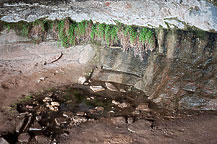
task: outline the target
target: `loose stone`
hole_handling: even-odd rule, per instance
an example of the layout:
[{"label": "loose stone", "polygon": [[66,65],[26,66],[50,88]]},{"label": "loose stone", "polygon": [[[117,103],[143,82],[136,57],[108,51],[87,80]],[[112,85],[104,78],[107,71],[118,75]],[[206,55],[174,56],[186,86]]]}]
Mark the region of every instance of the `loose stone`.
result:
[{"label": "loose stone", "polygon": [[49,97],[45,97],[43,100],[43,102],[51,102],[52,100],[53,99]]},{"label": "loose stone", "polygon": [[111,91],[119,91],[112,83],[108,82],[105,83],[105,84],[108,90],[109,89]]},{"label": "loose stone", "polygon": [[53,106],[57,106],[57,107],[61,105],[57,102],[51,102],[52,107]]},{"label": "loose stone", "polygon": [[27,133],[23,133],[19,135],[18,138],[18,142],[23,143],[28,143],[30,139],[30,135]]},{"label": "loose stone", "polygon": [[90,86],[90,88],[93,92],[97,92],[104,91],[106,89],[101,86]]},{"label": "loose stone", "polygon": [[87,118],[85,117],[77,116],[75,116],[71,118],[71,122],[70,125],[75,125],[73,126],[80,125],[82,123],[83,123],[87,122]]},{"label": "loose stone", "polygon": [[150,111],[149,106],[148,108],[148,104],[143,103],[145,104],[140,104],[136,107],[136,111]]},{"label": "loose stone", "polygon": [[134,118],[133,117],[129,117],[128,119],[127,117],[127,122],[128,124],[132,124],[134,122]]},{"label": "loose stone", "polygon": [[84,112],[77,112],[76,115],[79,116],[85,116],[87,114]]},{"label": "loose stone", "polygon": [[121,117],[112,117],[111,120],[114,125],[121,125],[126,124],[126,120],[125,117],[119,116]]},{"label": "loose stone", "polygon": [[104,110],[104,108],[102,107],[97,107],[95,108],[97,112],[103,112]]},{"label": "loose stone", "polygon": [[55,121],[56,125],[60,126],[62,124],[67,124],[67,119],[65,118],[55,118]]}]

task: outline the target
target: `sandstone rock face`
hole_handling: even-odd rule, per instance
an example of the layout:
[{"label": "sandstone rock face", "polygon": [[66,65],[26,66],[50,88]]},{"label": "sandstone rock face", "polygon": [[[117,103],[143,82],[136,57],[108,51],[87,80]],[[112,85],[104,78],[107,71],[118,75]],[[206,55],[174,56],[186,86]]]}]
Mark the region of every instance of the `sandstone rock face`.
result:
[{"label": "sandstone rock face", "polygon": [[217,96],[216,85],[216,78],[215,76],[217,64],[216,63],[217,43],[216,34],[212,33],[204,33],[203,37],[196,36],[194,32],[162,30],[163,31],[155,31],[161,35],[161,39],[164,39],[163,43],[158,43],[162,48],[158,47],[156,51],[147,53],[143,61],[140,61],[139,57],[134,57],[132,52],[125,53],[120,49],[105,48],[100,51],[98,64],[101,65],[101,69],[96,69],[93,74],[92,78],[96,80],[113,82],[125,84],[133,86],[145,92],[148,97],[151,100],[159,106],[164,108],[171,109],[177,108],[179,109],[212,110],[217,110],[216,103]]},{"label": "sandstone rock face", "polygon": [[183,29],[188,25],[197,27],[204,30],[208,31],[212,30],[217,31],[217,7],[208,1],[202,0],[201,1],[195,0],[138,0],[134,1],[128,0],[124,1],[120,0],[116,1],[84,0],[86,1],[71,0],[60,2],[56,2],[52,1],[48,2],[40,1],[31,1],[28,3],[19,2],[21,3],[12,3],[14,2],[6,3],[10,0],[6,0],[1,3],[2,7],[0,10],[0,19],[7,22],[17,22],[21,20],[31,22],[41,18],[46,18],[50,20],[61,19],[68,17],[76,21],[90,20],[96,21],[102,23],[104,22],[108,24],[115,24],[115,20],[125,24],[133,25],[147,26],[152,27],[157,27],[161,26],[165,28],[172,27],[177,27]]}]

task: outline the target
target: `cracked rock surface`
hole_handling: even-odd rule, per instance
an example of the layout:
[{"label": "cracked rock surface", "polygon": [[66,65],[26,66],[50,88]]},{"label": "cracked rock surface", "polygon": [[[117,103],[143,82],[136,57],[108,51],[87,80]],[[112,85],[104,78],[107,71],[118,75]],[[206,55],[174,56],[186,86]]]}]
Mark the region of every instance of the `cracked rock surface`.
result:
[{"label": "cracked rock surface", "polygon": [[217,7],[213,4],[207,1],[203,0],[200,1],[196,0],[166,0],[168,1],[160,0],[136,0],[132,1],[128,0],[108,1],[96,0],[87,0],[83,1],[77,0],[57,1],[53,1],[47,2],[30,0],[32,1],[10,1],[6,0],[1,2],[0,13],[1,13],[0,18],[2,21],[11,22],[26,21],[31,22],[41,18],[45,18],[50,20],[61,19],[68,17],[76,21],[90,20],[96,21],[102,23],[104,22],[108,24],[115,24],[115,20],[125,24],[134,25],[153,27],[157,27],[161,26],[165,28],[172,27],[176,27],[184,30],[188,26],[194,26],[200,29],[207,31],[217,31]]}]

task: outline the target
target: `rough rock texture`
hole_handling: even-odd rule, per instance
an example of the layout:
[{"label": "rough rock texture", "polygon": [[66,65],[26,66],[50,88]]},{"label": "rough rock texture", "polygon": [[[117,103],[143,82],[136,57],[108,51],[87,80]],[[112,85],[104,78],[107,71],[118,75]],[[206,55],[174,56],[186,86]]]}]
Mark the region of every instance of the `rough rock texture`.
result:
[{"label": "rough rock texture", "polygon": [[192,32],[180,31],[160,30],[156,33],[162,37],[158,39],[158,49],[154,52],[148,52],[143,61],[140,61],[138,57],[134,57],[131,52],[123,53],[121,49],[106,48],[101,50],[98,63],[101,65],[101,69],[96,69],[93,74],[93,79],[97,80],[115,82],[134,86],[139,89],[145,92],[149,99],[160,106],[169,109],[179,109],[212,110],[217,110],[216,95],[217,95],[216,78],[216,69],[217,65],[216,63],[217,43],[216,34],[210,33],[205,33],[201,36]]},{"label": "rough rock texture", "polygon": [[20,3],[12,3],[17,1],[15,0],[13,1],[5,0],[1,3],[2,7],[0,9],[0,19],[7,22],[17,22],[22,20],[31,22],[41,18],[46,18],[51,20],[60,19],[68,17],[76,21],[88,20],[90,19],[101,23],[103,22],[111,24],[115,24],[115,20],[116,20],[125,24],[155,27],[163,26],[164,28],[171,27],[177,27],[183,29],[187,26],[194,26],[207,31],[217,31],[217,7],[211,3],[204,0],[199,1],[197,0],[136,0],[133,1],[127,0],[110,1],[90,0],[81,1],[79,0],[57,1],[51,1],[47,2],[30,0],[32,1],[18,1]]}]

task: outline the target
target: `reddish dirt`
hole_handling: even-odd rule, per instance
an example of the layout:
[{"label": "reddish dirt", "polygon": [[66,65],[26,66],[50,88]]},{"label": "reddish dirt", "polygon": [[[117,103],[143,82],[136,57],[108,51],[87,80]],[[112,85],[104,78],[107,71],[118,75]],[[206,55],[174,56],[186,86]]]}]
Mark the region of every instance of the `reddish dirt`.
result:
[{"label": "reddish dirt", "polygon": [[[123,124],[114,124],[111,120],[111,118],[103,118],[97,121],[89,122],[73,128],[69,130],[69,137],[60,137],[60,143],[91,144],[135,144],[151,144],[149,143],[157,144],[161,143],[165,144],[169,143],[174,144],[174,143],[181,144],[189,143],[194,144],[217,144],[217,112],[209,112],[203,111],[205,112],[191,112],[193,113],[186,112],[186,114],[175,114],[169,113],[165,114],[155,113],[155,117],[152,121],[152,126],[147,127],[144,122],[144,125],[137,125],[138,122],[145,118],[144,117],[138,118],[138,120],[133,123],[134,127],[133,131],[129,131],[130,124],[125,123]],[[75,79],[80,75],[80,71],[81,67],[78,68],[79,65],[74,65],[70,68],[64,68],[52,69],[27,75],[22,74],[15,76],[9,78],[9,79],[2,82],[0,90],[1,91],[0,98],[1,107],[0,108],[0,135],[3,134],[14,131],[15,127],[15,121],[13,120],[15,113],[11,112],[9,106],[14,103],[23,98],[32,92],[36,92],[59,86],[71,84],[71,83],[76,81]],[[38,83],[37,80],[41,77],[47,77],[45,80]],[[56,70],[64,72],[55,74],[53,74],[57,72]]]}]

